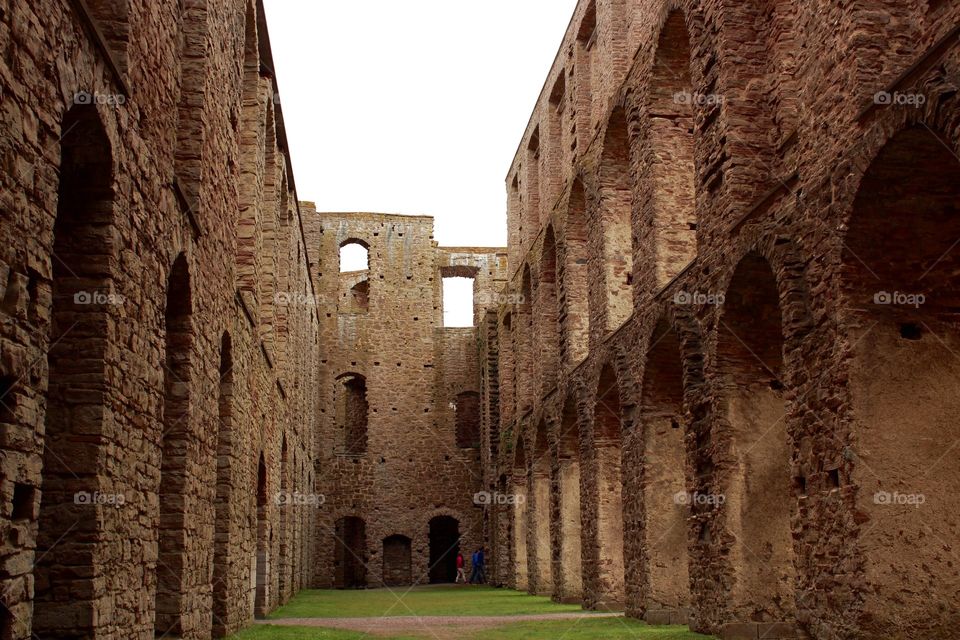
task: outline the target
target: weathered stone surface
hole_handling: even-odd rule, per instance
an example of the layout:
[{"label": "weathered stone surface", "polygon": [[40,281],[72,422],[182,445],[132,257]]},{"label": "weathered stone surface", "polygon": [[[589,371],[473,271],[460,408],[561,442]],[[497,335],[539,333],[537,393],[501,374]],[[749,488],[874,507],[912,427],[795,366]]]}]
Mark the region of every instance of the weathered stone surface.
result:
[{"label": "weathered stone surface", "polygon": [[[319,401],[320,320],[314,307],[277,304],[275,293],[313,291],[306,238],[282,138],[275,126],[280,110],[269,68],[269,43],[258,7],[230,0],[184,2],[0,2],[1,157],[0,294],[0,497],[1,637],[154,638],[154,632],[197,639],[234,630],[251,621],[255,607],[271,609],[309,582],[312,571],[311,531],[317,510],[276,499],[281,491],[312,493]],[[259,285],[251,290],[242,276],[256,261]],[[258,461],[265,460],[261,506],[257,505]]]},{"label": "weathered stone surface", "polygon": [[[628,614],[661,620],[688,609],[691,628],[746,637],[885,638],[952,637],[960,574],[950,555],[960,542],[956,513],[959,475],[940,458],[956,441],[957,330],[951,305],[956,298],[956,202],[960,194],[957,2],[881,1],[846,3],[584,0],[579,3],[507,176],[510,279],[499,308],[488,313],[479,339],[484,382],[481,404],[500,403],[483,417],[485,480],[527,501],[487,508],[496,581],[567,599],[576,592],[588,608],[624,604]],[[549,499],[534,488],[548,467]],[[552,571],[544,571],[542,555],[551,555]],[[549,537],[539,524],[550,514]]]}]

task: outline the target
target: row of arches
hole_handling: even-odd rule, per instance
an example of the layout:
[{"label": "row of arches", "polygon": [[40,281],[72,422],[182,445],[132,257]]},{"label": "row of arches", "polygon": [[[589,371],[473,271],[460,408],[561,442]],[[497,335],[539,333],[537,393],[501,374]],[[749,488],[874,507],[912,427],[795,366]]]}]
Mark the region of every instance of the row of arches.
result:
[{"label": "row of arches", "polygon": [[[306,491],[310,481],[307,445],[291,434],[290,447],[280,418],[267,419],[271,402],[279,410],[281,391],[259,403],[265,433],[251,435],[258,452],[245,452],[248,397],[237,399],[237,382],[248,383],[250,361],[234,352],[262,340],[274,367],[283,368],[285,339],[309,331],[309,321],[275,308],[273,295],[303,274],[303,246],[291,231],[286,177],[277,146],[271,100],[259,100],[263,93],[255,10],[247,9],[241,137],[239,215],[229,217],[228,236],[199,239],[196,222],[209,226],[203,217],[202,144],[176,148],[177,191],[187,202],[170,220],[190,219],[192,226],[164,225],[160,218],[148,220],[150,232],[163,235],[146,241],[118,211],[127,209],[114,138],[128,134],[105,125],[109,118],[98,104],[77,104],[67,110],[61,124],[60,175],[50,250],[51,277],[35,285],[50,290],[49,327],[37,317],[30,319],[43,333],[48,331],[47,380],[43,435],[32,619],[18,621],[42,637],[86,636],[105,624],[152,626],[157,635],[223,635],[270,608],[304,584],[307,545],[301,534],[309,513],[277,505],[276,492]],[[207,330],[205,309],[234,310],[233,289],[257,291],[260,304],[251,308],[252,333],[231,324]],[[198,273],[210,252],[196,249],[200,241],[229,258],[228,296],[214,301]],[[193,76],[184,78],[181,134],[202,128],[203,83]],[[126,43],[126,3],[90,4],[94,20],[106,20],[108,45]],[[202,2],[186,8],[185,48],[204,50],[207,34],[196,21],[206,19]],[[120,256],[128,251],[140,252],[142,272],[133,272]],[[118,611],[116,620],[96,620],[107,598]],[[129,584],[142,584],[149,597],[128,591]],[[304,388],[290,403],[299,403],[311,390]],[[238,377],[234,363],[243,361],[246,371]],[[162,274],[148,273],[154,260]]]},{"label": "row of arches", "polygon": [[[688,308],[671,306],[648,331],[642,364],[631,365],[632,353],[613,351],[588,390],[570,392],[555,416],[527,426],[516,442],[509,481],[517,500],[508,541],[514,561],[514,584],[600,608],[620,606],[655,620],[687,621],[691,610],[703,611],[723,601],[727,615],[722,621],[698,618],[701,628],[725,622],[797,624],[799,610],[832,605],[810,599],[809,590],[841,579],[846,569],[815,567],[816,551],[843,546],[867,587],[856,606],[862,631],[886,638],[891,630],[941,632],[950,625],[938,612],[957,596],[960,580],[947,551],[960,541],[960,527],[955,518],[956,475],[945,467],[932,474],[958,436],[953,426],[958,328],[953,316],[956,266],[951,244],[959,237],[960,165],[949,137],[922,123],[902,127],[872,158],[846,213],[845,233],[811,248],[837,262],[829,303],[814,296],[799,248],[784,237],[758,242],[732,266],[717,309],[707,314],[713,336],[703,341]],[[827,328],[814,330],[813,310],[827,309]],[[855,538],[855,549],[830,536]]]},{"label": "row of arches", "polygon": [[[794,61],[796,6],[787,0],[729,6],[713,18],[717,29],[731,31],[729,45],[750,48],[750,62],[719,83],[721,58],[710,47],[710,31],[699,8],[671,4],[648,38],[657,45],[641,49],[617,96],[596,141],[596,174],[580,171],[586,154],[541,153],[555,160],[551,175],[572,168],[572,174],[546,180],[565,184],[564,195],[545,204],[540,196],[543,167],[530,161],[516,167],[510,189],[531,192],[510,199],[527,231],[525,243],[511,242],[520,299],[536,305],[531,311],[518,304],[512,318],[515,343],[525,345],[534,336],[547,336],[539,353],[517,346],[515,378],[531,375],[538,397],[555,385],[555,370],[574,368],[590,350],[591,331],[599,342],[618,329],[639,308],[688,267],[697,253],[698,238],[714,231],[701,229],[696,202],[715,197],[726,180],[736,184],[736,198],[754,199],[783,176],[777,160],[782,143],[797,132]],[[615,41],[603,55],[614,56],[644,41],[635,33],[620,28],[609,31]],[[613,8],[593,7],[583,14],[591,42],[598,22],[623,20]],[[562,76],[551,100],[562,94],[572,101],[584,91],[566,91],[566,85],[592,81],[589,77]],[[530,134],[538,147],[561,144],[559,139],[543,142],[539,126]],[[529,408],[522,391],[514,394],[519,414]],[[742,150],[740,165],[731,162],[730,157]],[[530,207],[553,215],[529,215]],[[769,41],[770,48],[757,48],[756,43]],[[555,332],[561,340],[548,339]]]}]

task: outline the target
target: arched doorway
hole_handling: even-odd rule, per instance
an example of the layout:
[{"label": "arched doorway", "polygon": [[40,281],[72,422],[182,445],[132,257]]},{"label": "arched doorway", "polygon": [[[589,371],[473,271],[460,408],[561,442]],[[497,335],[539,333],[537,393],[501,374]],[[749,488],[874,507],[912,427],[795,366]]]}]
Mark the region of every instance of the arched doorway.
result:
[{"label": "arched doorway", "polygon": [[383,582],[385,586],[404,586],[412,584],[411,555],[411,539],[402,535],[392,535],[383,540]]},{"label": "arched doorway", "polygon": [[644,607],[648,621],[686,623],[686,611],[690,604],[690,590],[688,570],[688,522],[691,497],[687,492],[684,472],[686,447],[683,408],[683,370],[678,336],[666,319],[661,319],[652,333],[644,367],[639,426],[642,430],[643,464],[643,496],[645,527],[645,582],[647,586]]},{"label": "arched doorway", "polygon": [[367,562],[367,546],[365,522],[361,517],[347,516],[337,520],[335,526],[334,555],[334,566],[335,572],[334,587],[340,589],[359,589],[366,588],[367,582],[366,568]]},{"label": "arched doorway", "polygon": [[571,395],[567,399],[562,412],[559,441],[560,495],[561,499],[560,518],[561,569],[562,581],[560,599],[566,602],[579,602],[583,595],[581,545],[580,430],[575,398]]},{"label": "arched doorway", "polygon": [[521,436],[517,442],[514,458],[514,465],[511,480],[513,507],[512,540],[515,583],[516,590],[524,591],[529,588],[527,545],[527,467],[524,441]]},{"label": "arched doorway", "polygon": [[431,584],[454,582],[457,574],[456,558],[460,550],[460,536],[458,519],[448,516],[438,516],[431,519],[429,525],[429,542],[430,554],[429,577]]},{"label": "arched doorway", "polygon": [[254,615],[259,618],[266,616],[269,611],[270,595],[270,552],[271,528],[268,510],[269,506],[268,496],[269,494],[267,468],[264,454],[261,452],[258,464],[257,499],[257,539],[255,567]]},{"label": "arched doorway", "polygon": [[[795,575],[791,521],[796,505],[790,472],[791,444],[787,431],[787,412],[783,381],[783,335],[777,283],[769,263],[760,255],[750,252],[738,265],[728,288],[718,330],[717,366],[721,389],[721,414],[729,427],[738,470],[731,479],[725,497],[730,529],[736,539],[730,556],[737,576],[732,595],[740,619],[756,622],[792,622],[795,618]],[[696,496],[698,500],[709,500],[713,496]]]},{"label": "arched doorway", "polygon": [[551,520],[551,486],[552,464],[546,422],[540,421],[535,437],[534,458],[532,468],[532,485],[531,495],[534,512],[533,517],[536,562],[535,589],[539,595],[550,595],[553,590],[552,549],[550,536]]},{"label": "arched doorway", "polygon": [[597,478],[597,488],[595,553],[598,558],[594,594],[594,608],[619,610],[625,605],[625,582],[621,464],[622,460],[622,421],[619,386],[615,372],[609,364],[601,370],[594,407],[594,429],[593,436]]},{"label": "arched doorway", "polygon": [[856,510],[870,520],[860,528],[858,544],[865,557],[864,636],[943,638],[955,636],[960,595],[960,567],[955,554],[960,545],[960,477],[956,465],[957,417],[960,413],[960,338],[956,309],[960,308],[960,253],[954,245],[960,236],[960,165],[947,137],[922,126],[907,129],[890,140],[873,161],[863,179],[853,207],[844,244],[842,280],[847,341],[852,352],[849,370],[853,438],[851,464],[837,459],[813,485],[846,497],[850,479],[856,487]]}]

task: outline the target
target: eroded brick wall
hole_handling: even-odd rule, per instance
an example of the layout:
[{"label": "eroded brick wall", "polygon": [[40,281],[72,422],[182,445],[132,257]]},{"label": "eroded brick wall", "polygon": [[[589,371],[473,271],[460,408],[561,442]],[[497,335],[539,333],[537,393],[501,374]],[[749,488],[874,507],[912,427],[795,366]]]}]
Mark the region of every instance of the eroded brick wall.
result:
[{"label": "eroded brick wall", "polygon": [[[1,635],[6,638],[57,637],[151,638],[162,633],[197,639],[230,632],[251,621],[255,610],[270,610],[306,584],[310,575],[314,508],[299,505],[290,495],[310,493],[316,447],[320,324],[316,307],[289,302],[314,296],[306,241],[282,135],[274,125],[281,115],[261,6],[232,0],[200,2],[3,3],[0,9],[2,108],[2,224],[0,228],[0,403],[0,477]],[[240,277],[256,263],[256,280]]]},{"label": "eroded brick wall", "polygon": [[[484,538],[481,508],[475,504],[475,494],[483,490],[479,444],[457,442],[457,411],[473,403],[479,412],[480,376],[476,328],[443,328],[442,277],[474,277],[475,318],[481,318],[505,280],[505,255],[498,249],[438,247],[433,240],[433,218],[365,213],[316,213],[311,204],[303,205],[308,214],[308,234],[317,262],[312,266],[320,287],[321,343],[328,346],[319,367],[322,390],[317,489],[327,498],[314,538],[317,559],[312,580],[318,586],[347,586],[338,581],[337,522],[352,517],[365,523],[365,548],[351,550],[364,561],[366,585],[426,583],[440,575],[431,568],[431,522],[440,527],[442,518],[455,518],[461,539],[459,547],[467,559]],[[346,377],[363,377],[367,389],[366,451],[350,451],[341,446],[344,415],[336,407],[337,389]],[[367,271],[340,274],[340,248],[347,244],[360,244],[368,249]],[[359,280],[368,282],[366,309],[358,307],[350,291]],[[402,555],[398,540],[408,540],[409,568],[398,567],[395,560]],[[461,408],[457,400],[465,394],[471,394]]]},{"label": "eroded brick wall", "polygon": [[[959,585],[950,554],[960,535],[953,516],[957,477],[924,442],[955,443],[943,430],[953,412],[956,327],[946,314],[955,292],[952,208],[958,193],[958,5],[953,2],[866,0],[856,3],[629,1],[580,1],[507,176],[510,281],[481,346],[481,360],[497,363],[499,410],[484,412],[485,478],[506,480],[509,496],[535,499],[487,508],[490,542],[510,559],[496,579],[539,592],[547,575],[555,598],[577,597],[588,606],[623,604],[629,614],[733,637],[795,638],[800,629],[816,638],[949,637],[957,621],[950,611]],[[552,571],[542,567],[543,537],[533,526],[546,510],[534,486],[549,458]],[[619,466],[622,526],[610,526],[611,475]],[[531,359],[529,346],[555,333],[563,356],[553,372],[550,344]],[[617,211],[627,203],[629,223],[616,234]],[[933,532],[938,543],[926,544],[920,531]],[[623,545],[624,569],[618,568],[615,551]],[[610,420],[619,423],[619,438],[611,438]],[[537,445],[544,424],[548,446]]]}]

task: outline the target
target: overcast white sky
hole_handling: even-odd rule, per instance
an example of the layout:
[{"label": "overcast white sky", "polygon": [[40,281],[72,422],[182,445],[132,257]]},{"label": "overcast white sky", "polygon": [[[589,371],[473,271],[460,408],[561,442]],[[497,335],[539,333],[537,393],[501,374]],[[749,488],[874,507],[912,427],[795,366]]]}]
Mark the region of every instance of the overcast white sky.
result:
[{"label": "overcast white sky", "polygon": [[299,198],[316,202],[319,211],[368,211],[435,216],[435,238],[443,245],[503,246],[506,242],[505,176],[577,0],[264,0]]}]

